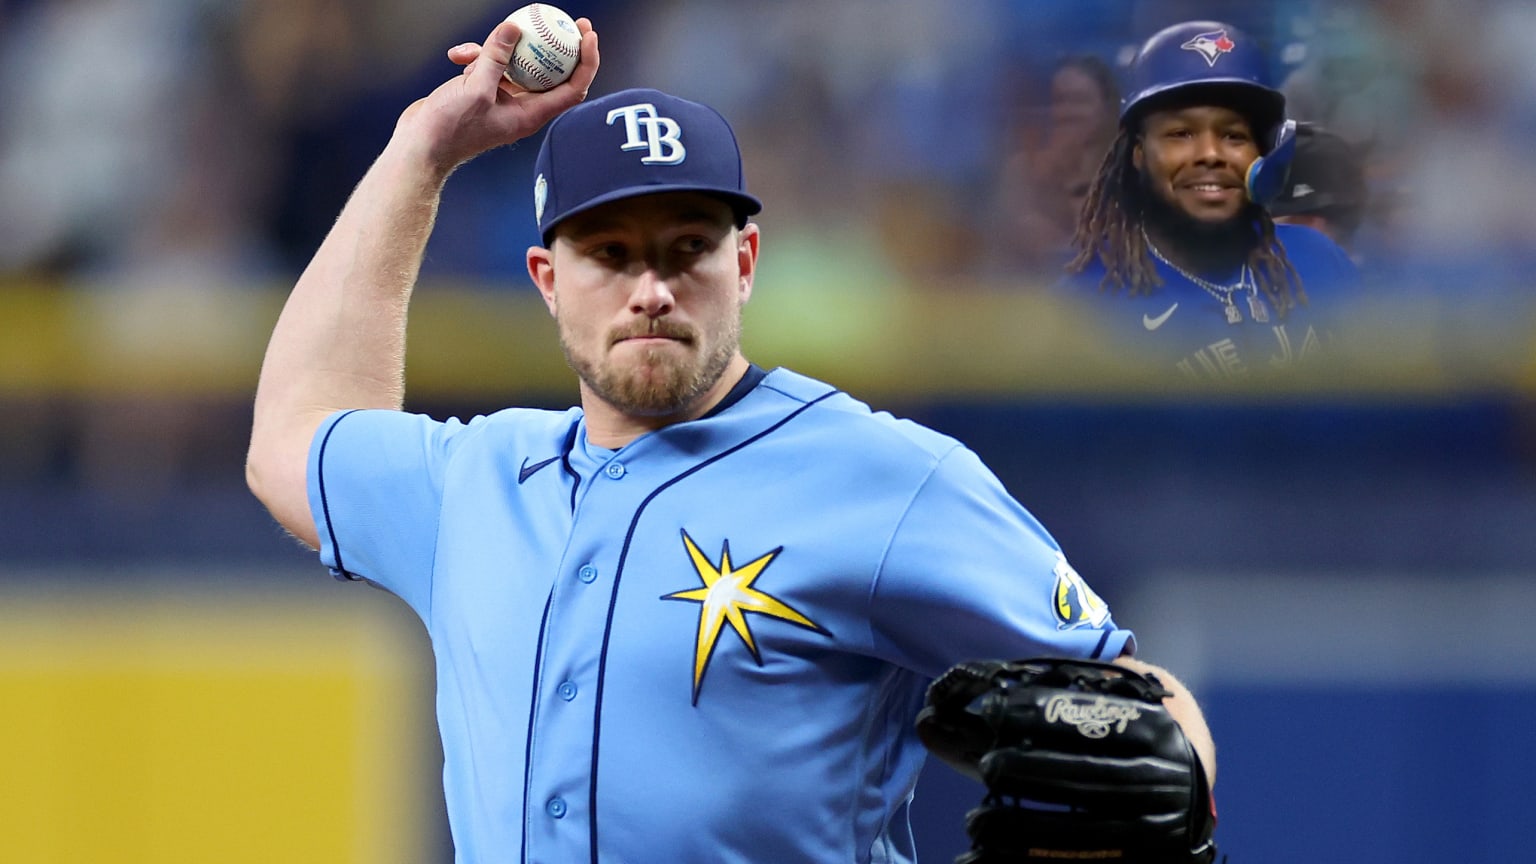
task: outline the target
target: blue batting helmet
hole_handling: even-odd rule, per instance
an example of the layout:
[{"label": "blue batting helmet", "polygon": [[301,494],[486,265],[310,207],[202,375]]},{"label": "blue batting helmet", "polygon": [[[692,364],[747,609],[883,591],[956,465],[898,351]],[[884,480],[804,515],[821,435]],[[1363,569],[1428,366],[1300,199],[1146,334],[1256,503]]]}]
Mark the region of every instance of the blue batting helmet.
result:
[{"label": "blue batting helmet", "polygon": [[1121,109],[1121,122],[1126,125],[1139,117],[1149,105],[1165,98],[1197,98],[1201,90],[1221,95],[1221,104],[1231,104],[1250,116],[1257,134],[1266,141],[1284,119],[1285,103],[1283,94],[1271,84],[1268,63],[1257,42],[1235,26],[1213,21],[1193,21],[1170,26],[1151,36],[1141,47],[1129,69],[1129,84]]},{"label": "blue batting helmet", "polygon": [[1199,103],[1203,99],[1235,109],[1248,117],[1264,156],[1249,166],[1246,181],[1249,197],[1262,205],[1273,199],[1284,185],[1294,148],[1295,124],[1285,118],[1285,96],[1271,84],[1268,62],[1256,41],[1235,26],[1215,21],[1191,21],[1170,26],[1147,38],[1129,67],[1127,95],[1122,101],[1120,124],[1129,129],[1157,105]]}]

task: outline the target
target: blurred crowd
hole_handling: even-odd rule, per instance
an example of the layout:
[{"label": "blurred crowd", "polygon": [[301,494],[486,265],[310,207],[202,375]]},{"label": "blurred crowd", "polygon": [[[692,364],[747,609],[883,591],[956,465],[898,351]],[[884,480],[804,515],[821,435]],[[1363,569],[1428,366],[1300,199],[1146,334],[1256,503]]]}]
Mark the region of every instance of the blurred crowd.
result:
[{"label": "blurred crowd", "polygon": [[[1029,291],[1056,279],[1083,195],[1115,129],[1123,70],[1143,37],[1176,20],[1227,20],[1263,41],[1293,118],[1324,126],[1346,141],[1365,181],[1348,246],[1389,308],[1468,320],[1450,339],[1523,339],[1527,274],[1536,259],[1536,168],[1524,152],[1536,138],[1536,5],[1519,0],[958,0],[940,4],[907,0],[780,0],[569,0],[566,11],[593,19],[604,39],[597,93],[651,85],[718,106],[740,131],[752,188],[768,201],[760,220],[773,247],[763,281],[875,291]],[[180,310],[234,292],[282,293],[301,270],[405,106],[456,71],[443,54],[450,44],[483,38],[509,4],[474,0],[0,0],[0,285],[77,292],[145,292]],[[489,291],[528,291],[523,249],[536,241],[530,187],[535,141],[468,164],[450,180],[423,276]],[[174,459],[171,430],[194,426],[203,407],[136,397],[91,406],[101,454],[91,458],[90,433],[55,407],[2,395],[8,420],[0,470],[49,473],[51,438],[17,430],[69,428],[74,457],[123,470],[122,441],[135,428]],[[149,466],[123,478],[130,486],[165,473]]]},{"label": "blurred crowd", "polygon": [[[1331,128],[1357,149],[1369,182],[1355,253],[1398,283],[1465,281],[1482,288],[1522,272],[1536,243],[1536,221],[1527,216],[1536,174],[1521,152],[1536,135],[1536,62],[1526,47],[1536,35],[1536,10],[1522,0],[1073,0],[962,0],[941,4],[896,0],[746,2],[742,0],[586,1],[568,9],[593,18],[605,38],[600,92],[648,84],[715,104],[742,130],[752,184],[770,203],[762,220],[780,245],[809,244],[805,259],[844,257],[921,288],[936,282],[1030,287],[1054,275],[1085,187],[1115,127],[1121,72],[1141,38],[1167,23],[1194,18],[1225,19],[1264,40],[1293,117]],[[203,285],[286,282],[301,268],[405,105],[454,71],[441,52],[453,42],[480,38],[507,8],[479,0],[0,0],[0,276],[128,286],[181,281]],[[534,238],[528,182],[533,146],[470,165],[451,184],[426,272],[499,288],[523,286],[522,251]]]}]

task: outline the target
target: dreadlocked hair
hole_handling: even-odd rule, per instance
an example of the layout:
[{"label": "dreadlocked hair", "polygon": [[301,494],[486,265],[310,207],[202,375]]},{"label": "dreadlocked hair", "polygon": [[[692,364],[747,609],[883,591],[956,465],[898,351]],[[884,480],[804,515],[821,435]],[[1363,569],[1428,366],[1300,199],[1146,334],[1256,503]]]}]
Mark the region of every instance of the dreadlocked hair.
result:
[{"label": "dreadlocked hair", "polygon": [[[1080,212],[1072,242],[1075,254],[1065,268],[1072,273],[1081,273],[1097,257],[1106,270],[1099,290],[1112,292],[1124,288],[1131,297],[1148,294],[1161,285],[1142,226],[1144,206],[1144,191],[1132,158],[1136,134],[1123,126],[1099,167]],[[1278,242],[1272,217],[1266,209],[1257,207],[1257,237],[1245,260],[1259,290],[1282,318],[1293,307],[1307,302],[1300,278]]]}]

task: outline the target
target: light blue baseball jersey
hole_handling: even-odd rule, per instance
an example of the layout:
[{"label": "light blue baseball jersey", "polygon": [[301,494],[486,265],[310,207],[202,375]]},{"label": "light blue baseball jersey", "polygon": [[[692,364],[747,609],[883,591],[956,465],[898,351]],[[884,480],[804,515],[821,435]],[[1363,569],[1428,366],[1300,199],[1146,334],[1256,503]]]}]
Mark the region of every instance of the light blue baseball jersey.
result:
[{"label": "light blue baseball jersey", "polygon": [[[1168,263],[1152,259],[1163,285],[1147,294],[1132,297],[1124,290],[1099,289],[1106,270],[1097,258],[1082,273],[1066,278],[1062,284],[1069,296],[1083,301],[1102,314],[1103,334],[1115,344],[1105,347],[1164,366],[1191,380],[1230,380],[1288,370],[1322,356],[1339,336],[1337,320],[1329,315],[1351,299],[1360,283],[1360,273],[1343,249],[1321,233],[1308,227],[1276,224],[1276,235],[1299,277],[1308,302],[1280,317],[1255,290],[1236,291],[1232,298],[1238,321],[1231,323],[1223,302]],[[1244,281],[1244,273],[1194,274],[1220,288]]]},{"label": "light blue baseball jersey", "polygon": [[589,445],[582,412],[509,409],[462,423],[391,411],[356,411],[333,415],[318,430],[310,453],[309,496],[322,544],[321,559],[339,576],[372,582],[402,597],[424,620],[435,652],[446,802],[459,862],[670,864],[909,862],[915,857],[906,810],[925,754],[912,727],[930,679],[960,660],[1055,655],[1108,659],[1134,649],[1131,635],[1067,563],[1055,541],[970,450],[949,437],[871,409],[828,385],[789,371],[753,369],[711,415],[644,435],[615,452]]}]

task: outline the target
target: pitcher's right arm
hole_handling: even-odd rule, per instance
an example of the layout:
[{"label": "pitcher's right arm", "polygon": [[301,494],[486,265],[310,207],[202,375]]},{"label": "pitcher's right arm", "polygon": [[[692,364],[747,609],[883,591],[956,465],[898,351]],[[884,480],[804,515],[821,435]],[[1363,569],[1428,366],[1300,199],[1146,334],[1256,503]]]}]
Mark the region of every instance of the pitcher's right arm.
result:
[{"label": "pitcher's right arm", "polygon": [[336,411],[355,408],[401,409],[404,396],[404,360],[407,308],[447,178],[457,166],[490,149],[528,137],[561,112],[585,99],[599,65],[597,37],[587,18],[576,21],[582,35],[579,62],[569,80],[542,94],[522,91],[503,77],[519,35],[517,26],[504,21],[493,30],[483,45],[463,44],[450,49],[448,58],[465,67],[462,72],[404,110],[386,147],[361,180],[285,303],[269,341],[258,383],[245,473],[250,489],[284,528],[313,548],[319,545],[307,498],[306,468],[311,439],[322,421]]}]

